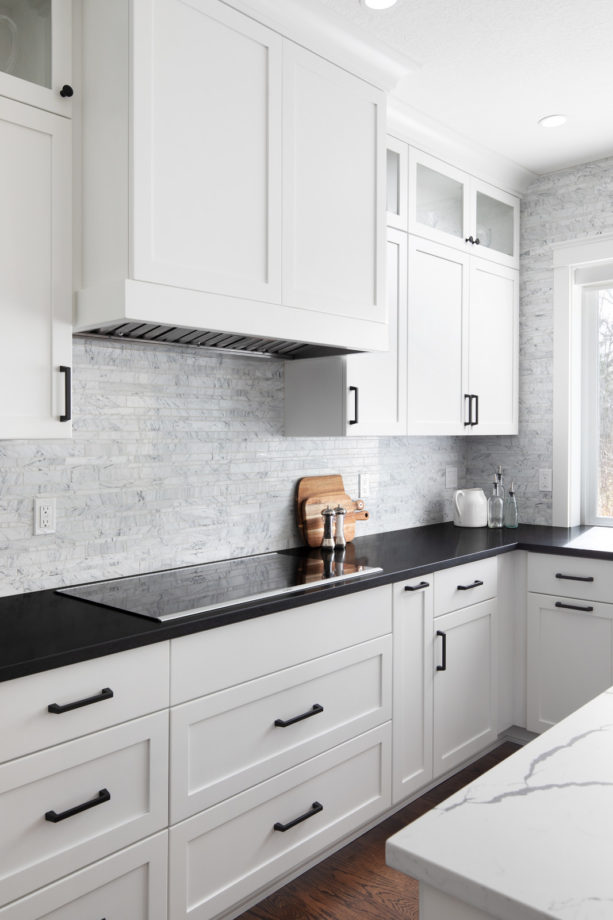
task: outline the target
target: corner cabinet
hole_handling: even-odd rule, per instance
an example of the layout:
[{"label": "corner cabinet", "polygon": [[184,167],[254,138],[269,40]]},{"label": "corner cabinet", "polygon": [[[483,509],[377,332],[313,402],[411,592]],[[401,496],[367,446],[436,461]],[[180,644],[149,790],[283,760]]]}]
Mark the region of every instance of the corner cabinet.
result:
[{"label": "corner cabinet", "polygon": [[385,93],[219,0],[84,0],[83,9],[84,102],[83,107],[83,288],[78,295],[77,326],[80,331],[124,322],[159,323],[359,349],[385,349],[387,338],[383,258],[384,128]]},{"label": "corner cabinet", "polygon": [[[0,414],[0,439],[71,437],[71,410],[70,373],[72,351],[71,122],[63,105],[64,101],[54,90],[27,81],[23,78],[0,72],[0,198],[2,205],[0,220],[0,301],[3,325],[0,349],[0,385],[5,396]],[[56,7],[65,14],[65,3]]]}]

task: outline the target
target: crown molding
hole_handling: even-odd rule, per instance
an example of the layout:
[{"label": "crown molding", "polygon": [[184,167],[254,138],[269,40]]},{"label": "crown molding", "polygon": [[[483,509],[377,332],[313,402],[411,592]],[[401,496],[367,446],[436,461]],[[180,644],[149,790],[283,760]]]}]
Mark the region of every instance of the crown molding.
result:
[{"label": "crown molding", "polygon": [[477,177],[520,196],[524,194],[530,185],[538,178],[536,174],[511,160],[489,149],[474,142],[427,115],[414,109],[394,96],[389,96],[387,108],[387,129],[388,133]]},{"label": "crown molding", "polygon": [[405,77],[419,68],[419,64],[371,36],[367,36],[331,10],[311,0],[221,0],[227,5],[247,15],[284,36],[370,82],[381,89],[389,92]]}]

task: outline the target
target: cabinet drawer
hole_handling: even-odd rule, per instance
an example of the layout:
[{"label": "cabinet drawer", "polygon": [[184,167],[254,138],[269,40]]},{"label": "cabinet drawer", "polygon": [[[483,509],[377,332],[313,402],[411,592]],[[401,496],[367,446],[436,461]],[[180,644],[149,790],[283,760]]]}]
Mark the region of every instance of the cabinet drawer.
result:
[{"label": "cabinet drawer", "polygon": [[[173,920],[189,917],[195,920],[206,920],[240,902],[263,886],[381,813],[390,806],[390,724],[385,724],[263,783],[170,829],[169,913]],[[285,831],[273,829],[277,823],[285,825],[297,822]],[[296,820],[308,814],[306,820]]]},{"label": "cabinet drawer", "polygon": [[[10,762],[0,768],[0,903],[6,903],[159,830],[167,824],[168,746],[168,713],[161,712]],[[75,813],[76,808],[87,803],[96,803]]]},{"label": "cabinet drawer", "polygon": [[[0,683],[0,761],[10,760],[167,707],[169,692],[169,654],[167,641],[158,644],[103,657]],[[76,708],[64,708],[83,700],[92,701]],[[48,707],[55,704],[60,711],[49,712]]]},{"label": "cabinet drawer", "polygon": [[40,890],[0,910],[0,920],[83,920],[103,917],[114,920],[167,920],[167,832],[162,832]]},{"label": "cabinet drawer", "polygon": [[434,573],[434,617],[445,613],[471,605],[496,596],[497,592],[497,560],[495,556],[440,571]]},{"label": "cabinet drawer", "polygon": [[527,583],[529,591],[533,592],[606,602],[613,602],[613,563],[609,561],[580,557],[528,553]]},{"label": "cabinet drawer", "polygon": [[383,586],[327,600],[172,640],[170,652],[171,670],[171,705],[183,702],[375,638],[391,632],[391,586]]},{"label": "cabinet drawer", "polygon": [[171,713],[171,824],[178,821],[297,764],[386,721],[391,718],[391,636],[385,636],[176,707]]}]

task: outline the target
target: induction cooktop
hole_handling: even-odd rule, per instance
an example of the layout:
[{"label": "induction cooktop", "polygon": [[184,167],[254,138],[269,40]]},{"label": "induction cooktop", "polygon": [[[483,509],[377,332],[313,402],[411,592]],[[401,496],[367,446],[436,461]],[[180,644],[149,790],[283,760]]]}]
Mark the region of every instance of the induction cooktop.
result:
[{"label": "induction cooktop", "polygon": [[322,553],[320,557],[305,557],[278,552],[191,566],[58,589],[56,593],[101,605],[162,622],[203,613],[238,604],[367,576],[380,572],[381,568],[345,561],[341,554]]}]

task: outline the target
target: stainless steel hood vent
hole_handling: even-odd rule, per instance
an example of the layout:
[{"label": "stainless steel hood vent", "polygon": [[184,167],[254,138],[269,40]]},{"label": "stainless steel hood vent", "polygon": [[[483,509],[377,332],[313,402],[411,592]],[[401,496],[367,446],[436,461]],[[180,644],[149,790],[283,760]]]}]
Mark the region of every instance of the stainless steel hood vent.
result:
[{"label": "stainless steel hood vent", "polygon": [[224,332],[150,323],[124,322],[107,325],[78,332],[77,335],[115,338],[124,340],[175,345],[200,348],[218,352],[288,360],[355,353],[353,350],[281,339],[265,338]]}]

